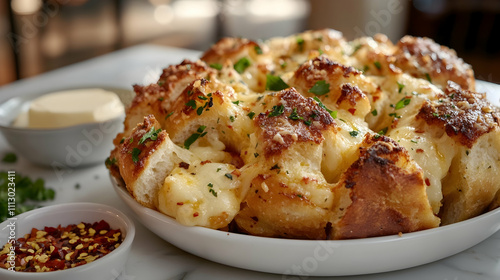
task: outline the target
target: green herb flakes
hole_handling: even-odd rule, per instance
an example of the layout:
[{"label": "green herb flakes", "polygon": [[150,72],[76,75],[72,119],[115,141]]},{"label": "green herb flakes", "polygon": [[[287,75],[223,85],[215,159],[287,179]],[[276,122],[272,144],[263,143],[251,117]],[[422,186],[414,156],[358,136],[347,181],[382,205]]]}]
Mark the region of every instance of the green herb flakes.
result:
[{"label": "green herb flakes", "polygon": [[195,100],[190,100],[186,103],[185,104],[185,105],[192,108],[193,110],[196,109],[196,104]]},{"label": "green herb flakes", "polygon": [[242,74],[251,64],[250,60],[246,57],[244,57],[240,59],[234,64],[234,69],[240,74]]},{"label": "green herb flakes", "polygon": [[297,37],[296,40],[298,47],[300,52],[304,51],[304,46],[305,42],[303,38],[301,37]]},{"label": "green herb flakes", "polygon": [[327,94],[329,91],[330,93],[330,84],[326,83],[326,81],[324,80],[320,80],[315,83],[311,89],[309,89],[309,92],[319,96],[322,95]]},{"label": "green herb flakes", "polygon": [[432,83],[432,80],[429,73],[425,73],[425,76],[427,80],[431,83]]},{"label": "green herb flakes", "polygon": [[319,98],[315,96],[315,97],[312,98],[318,103],[318,106],[324,109],[331,115],[333,119],[336,119],[337,117],[337,111],[333,111],[329,109],[321,102]]},{"label": "green herb flakes", "polygon": [[263,52],[260,46],[258,45],[257,44],[254,48],[255,52],[260,55],[261,54],[263,54]]},{"label": "green herb flakes", "polygon": [[160,128],[156,130],[155,131],[154,125],[150,130],[150,131],[143,135],[144,136],[140,139],[138,144],[143,144],[147,139],[151,139],[153,141],[157,140],[158,134],[163,130]]},{"label": "green herb flakes", "polygon": [[398,89],[398,93],[402,93],[403,88],[404,90],[405,85],[401,84],[398,82],[397,81]]},{"label": "green herb flakes", "polygon": [[[53,200],[55,196],[55,191],[50,188],[46,188],[44,180],[42,179],[33,180],[29,177],[16,172],[12,172],[0,171],[0,222],[8,219],[9,218],[27,211],[40,207],[36,202],[51,200]],[[15,207],[12,208],[9,198],[11,197],[8,193],[12,191],[13,184],[15,187]]]},{"label": "green herb flakes", "polygon": [[209,192],[215,197],[217,197],[218,194],[217,193],[213,188],[213,184],[212,183],[208,183]]},{"label": "green herb flakes", "polygon": [[139,161],[139,157],[138,157],[141,152],[141,150],[137,148],[133,148],[132,152],[131,153],[132,157],[132,161],[135,163],[137,163]]},{"label": "green herb flakes", "polygon": [[208,133],[203,131],[206,129],[206,126],[202,125],[197,129],[196,133],[194,133],[184,141],[184,147],[185,149],[189,149],[192,144],[199,138],[204,136]]},{"label": "green herb flakes", "polygon": [[15,153],[9,152],[10,153],[6,153],[2,159],[2,162],[7,163],[15,163],[17,160],[17,155]]},{"label": "green herb flakes", "polygon": [[280,105],[274,105],[272,108],[271,112],[269,112],[268,117],[273,117],[282,115],[284,112],[284,107],[281,103]]},{"label": "green herb flakes", "polygon": [[221,70],[223,66],[221,65],[223,64],[217,63],[216,63],[209,64],[210,67],[215,69],[217,70]]},{"label": "green herb flakes", "polygon": [[407,97],[405,97],[403,98],[395,104],[394,109],[395,107],[395,110],[401,109],[405,107],[410,104],[411,100],[411,98]]},{"label": "green herb flakes", "polygon": [[283,90],[284,89],[289,88],[289,85],[284,82],[281,78],[280,76],[276,76],[269,74],[267,74],[266,77],[266,90],[277,91]]}]

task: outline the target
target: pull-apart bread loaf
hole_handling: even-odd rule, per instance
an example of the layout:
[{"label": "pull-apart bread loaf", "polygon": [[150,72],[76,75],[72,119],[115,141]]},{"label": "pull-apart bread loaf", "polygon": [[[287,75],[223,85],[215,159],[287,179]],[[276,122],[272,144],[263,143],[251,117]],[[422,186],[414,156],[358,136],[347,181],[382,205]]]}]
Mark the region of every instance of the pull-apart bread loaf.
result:
[{"label": "pull-apart bread loaf", "polygon": [[404,37],[396,44],[391,43],[384,34],[347,41],[338,31],[318,30],[260,42],[239,38],[224,38],[203,54],[200,60],[183,62],[166,68],[156,84],[134,87],[136,97],[127,111],[124,130],[114,140],[115,148],[106,162],[111,174],[124,182],[131,195],[141,204],[175,218],[180,224],[226,230],[260,236],[307,239],[346,239],[379,236],[417,231],[462,221],[500,206],[500,144],[499,109],[489,103],[484,94],[475,92],[475,82],[472,69],[451,50],[427,38]]}]

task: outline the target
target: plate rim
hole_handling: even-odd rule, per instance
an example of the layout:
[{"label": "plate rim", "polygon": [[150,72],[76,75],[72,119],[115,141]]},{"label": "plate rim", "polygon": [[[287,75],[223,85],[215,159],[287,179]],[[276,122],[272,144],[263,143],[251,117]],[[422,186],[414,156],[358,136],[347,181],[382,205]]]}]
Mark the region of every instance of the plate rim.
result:
[{"label": "plate rim", "polygon": [[[258,264],[243,264],[236,260],[201,250],[178,240],[179,237],[170,236],[162,232],[157,232],[156,226],[151,226],[148,221],[144,221],[140,216],[145,215],[162,222],[169,227],[168,231],[175,231],[181,229],[184,235],[203,237],[209,242],[224,243],[230,242],[232,246],[238,246],[238,242],[253,244],[258,243],[262,246],[286,247],[291,246],[302,251],[313,250],[319,246],[330,247],[337,251],[346,252],[368,246],[370,250],[378,250],[381,246],[398,247],[404,245],[408,247],[423,240],[436,238],[449,232],[459,232],[459,241],[463,241],[462,230],[472,225],[483,224],[491,220],[495,221],[486,230],[481,227],[481,235],[474,235],[474,238],[470,238],[467,243],[441,252],[434,252],[430,258],[417,257],[414,261],[406,261],[400,265],[388,264],[383,267],[352,269],[346,268],[335,271],[329,271],[328,267],[310,272],[306,276],[338,276],[368,274],[393,271],[417,266],[442,259],[463,251],[483,241],[500,230],[500,218],[495,218],[500,216],[500,208],[493,209],[480,215],[461,222],[434,228],[409,233],[405,233],[401,236],[395,235],[345,240],[315,240],[289,239],[254,236],[211,229],[198,226],[186,226],[179,223],[173,218],[153,209],[148,208],[135,201],[126,188],[122,180],[118,180],[110,174],[113,187],[118,196],[124,201],[138,219],[140,223],[164,240],[185,251],[208,260],[235,267],[262,272],[286,275],[295,275],[304,276],[288,269],[282,264],[271,267],[265,264],[270,256],[257,260]],[[400,255],[405,252],[391,252],[392,255]],[[292,268],[295,264],[291,263],[288,268]],[[330,260],[324,264],[331,264]],[[360,252],[351,252],[355,255]],[[305,261],[308,256],[303,257]],[[205,246],[214,247],[210,245]]]}]

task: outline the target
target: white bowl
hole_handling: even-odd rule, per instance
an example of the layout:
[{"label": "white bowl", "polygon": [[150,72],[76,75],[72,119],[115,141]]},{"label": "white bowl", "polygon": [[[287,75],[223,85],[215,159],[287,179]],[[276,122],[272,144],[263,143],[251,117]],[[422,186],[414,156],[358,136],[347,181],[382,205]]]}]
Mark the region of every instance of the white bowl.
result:
[{"label": "white bowl", "polygon": [[[19,97],[9,99],[0,105],[0,130],[11,147],[19,154],[33,163],[59,169],[68,169],[97,164],[102,164],[113,147],[112,141],[123,128],[123,115],[104,122],[89,123],[54,129],[40,129],[17,127],[12,126],[15,119],[23,112],[27,111],[32,100],[46,93],[46,92]],[[106,88],[102,88],[116,93],[125,104],[129,100],[132,95],[131,91],[118,89]]]},{"label": "white bowl", "polygon": [[65,280],[69,279],[74,280],[109,280],[114,279],[122,272],[129,253],[135,234],[135,227],[132,221],[121,212],[114,208],[106,205],[91,203],[68,203],[44,207],[23,213],[7,220],[0,224],[0,247],[7,243],[11,231],[10,224],[15,222],[15,229],[16,239],[24,236],[25,234],[30,233],[32,228],[42,229],[46,226],[57,227],[60,223],[63,227],[72,224],[78,224],[81,222],[92,223],[104,220],[109,223],[110,227],[114,229],[120,229],[124,237],[122,244],[119,247],[108,254],[90,263],[70,269],[48,272],[15,272],[4,269],[0,269],[0,279],[30,279]]},{"label": "white bowl", "polygon": [[302,279],[311,276],[334,276],[355,275],[393,271],[429,263],[453,255],[469,248],[486,239],[500,229],[500,208],[462,222],[431,229],[397,235],[347,240],[296,240],[261,237],[221,231],[195,226],[184,226],[174,219],[154,210],[145,207],[136,202],[124,187],[123,181],[118,181],[111,177],[114,188],[118,195],[135,213],[142,224],[163,239],[183,250],[206,259],[227,265],[256,271],[288,275],[296,275],[300,277],[282,277],[287,279],[292,278]]}]

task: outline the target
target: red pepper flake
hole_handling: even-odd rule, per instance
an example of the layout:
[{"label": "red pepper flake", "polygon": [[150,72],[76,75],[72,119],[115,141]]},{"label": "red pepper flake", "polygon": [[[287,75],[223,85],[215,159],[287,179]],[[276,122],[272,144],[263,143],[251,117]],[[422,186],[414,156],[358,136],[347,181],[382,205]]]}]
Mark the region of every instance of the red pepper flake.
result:
[{"label": "red pepper flake", "polygon": [[350,113],[353,115],[355,114],[356,110],[355,108],[349,108],[348,111]]},{"label": "red pepper flake", "polygon": [[416,150],[417,153],[423,153],[424,151],[424,150],[419,148],[419,149]]},{"label": "red pepper flake", "polygon": [[193,217],[196,217],[200,215],[198,214],[200,213],[196,212],[194,214],[193,212]]},{"label": "red pepper flake", "polygon": [[431,184],[429,178],[425,178],[425,184],[428,186],[432,185]]},{"label": "red pepper flake", "polygon": [[109,225],[106,221],[102,220],[92,224],[83,222],[77,225],[73,224],[63,227],[60,225],[57,227],[46,227],[42,230],[33,228],[30,233],[21,238],[19,238],[14,242],[5,244],[0,252],[0,268],[7,269],[12,265],[8,262],[8,255],[11,251],[12,246],[15,253],[15,271],[28,272],[41,272],[62,270],[86,264],[104,256],[118,247],[122,243],[123,239],[120,229],[111,229]]},{"label": "red pepper flake", "polygon": [[177,205],[181,206],[185,203],[182,202],[177,202]]}]

